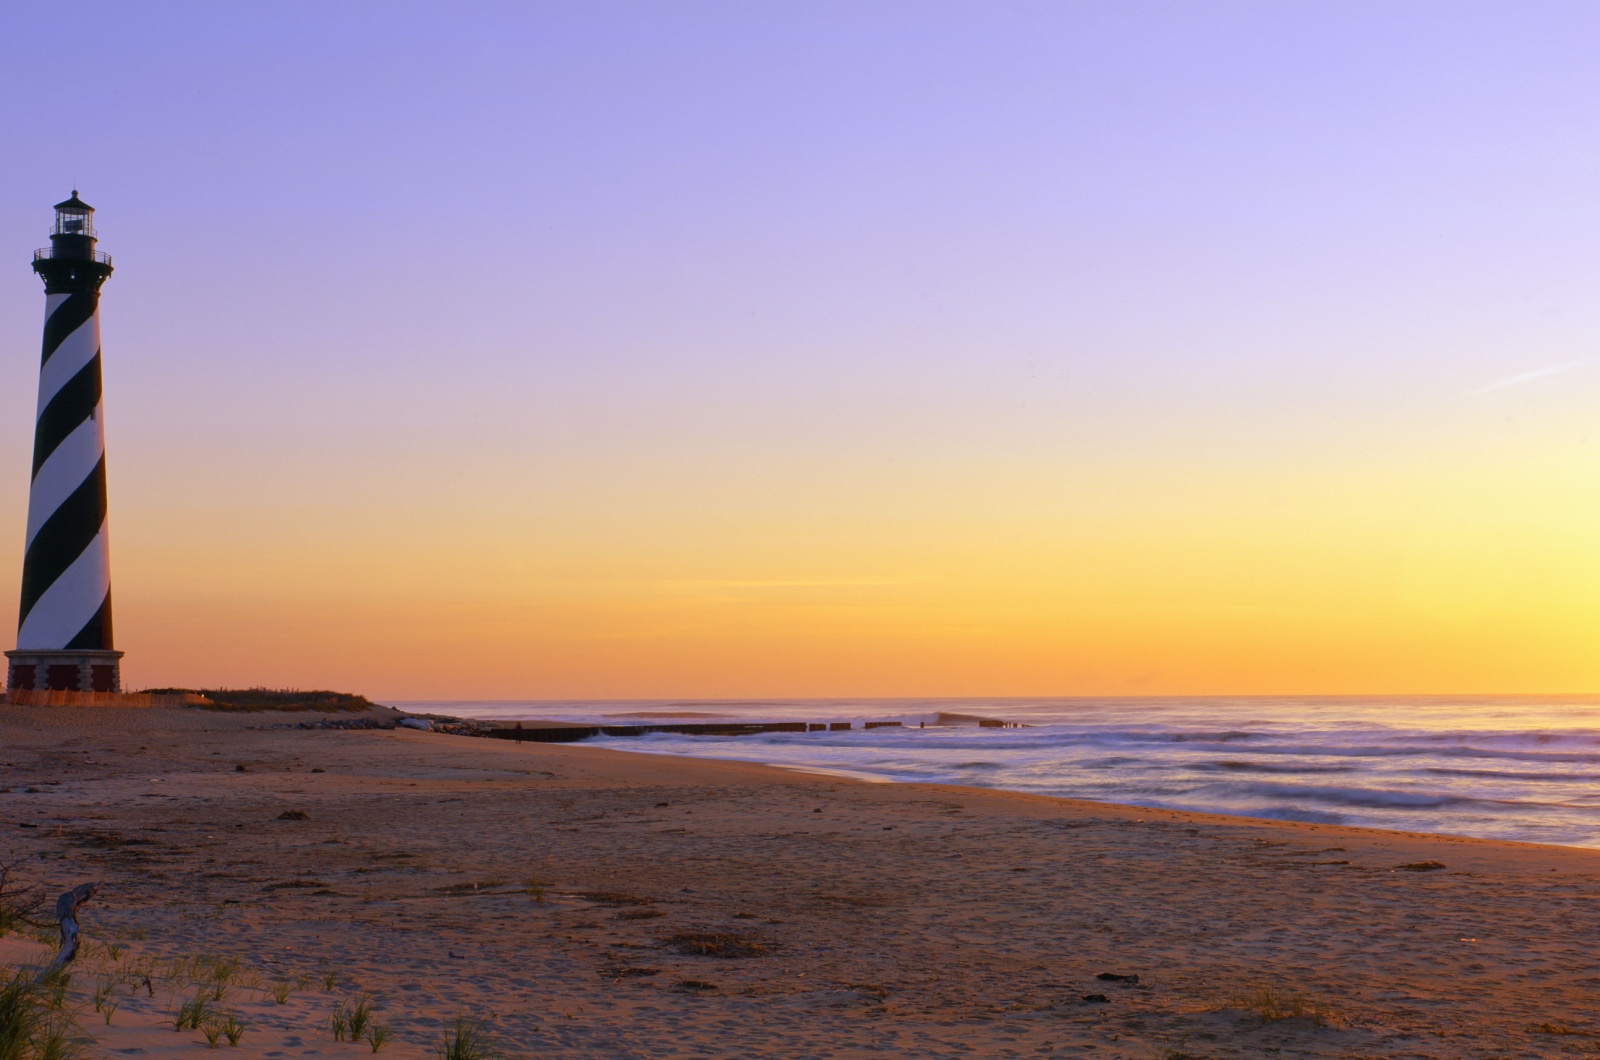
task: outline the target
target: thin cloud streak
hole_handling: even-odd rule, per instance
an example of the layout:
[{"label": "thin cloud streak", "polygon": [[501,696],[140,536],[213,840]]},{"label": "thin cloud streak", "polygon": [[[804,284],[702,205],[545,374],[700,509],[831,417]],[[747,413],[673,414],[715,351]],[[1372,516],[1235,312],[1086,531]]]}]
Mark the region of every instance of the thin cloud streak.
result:
[{"label": "thin cloud streak", "polygon": [[1593,363],[1592,357],[1567,362],[1510,376],[1486,385],[1472,392],[1473,397],[1522,385],[1527,383],[1561,374],[1583,367]]}]

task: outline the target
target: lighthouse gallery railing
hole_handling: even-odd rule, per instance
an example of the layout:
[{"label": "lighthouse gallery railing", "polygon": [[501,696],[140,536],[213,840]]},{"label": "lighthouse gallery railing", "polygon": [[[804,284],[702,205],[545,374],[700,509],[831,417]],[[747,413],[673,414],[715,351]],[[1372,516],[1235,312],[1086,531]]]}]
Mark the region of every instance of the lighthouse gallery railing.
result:
[{"label": "lighthouse gallery railing", "polygon": [[[33,256],[33,261],[48,260],[58,257],[54,252],[53,246],[36,249]],[[94,261],[108,265],[112,265],[112,258],[110,254],[99,251],[92,251],[92,257]],[[75,255],[58,255],[64,259],[82,260],[81,256]]]}]

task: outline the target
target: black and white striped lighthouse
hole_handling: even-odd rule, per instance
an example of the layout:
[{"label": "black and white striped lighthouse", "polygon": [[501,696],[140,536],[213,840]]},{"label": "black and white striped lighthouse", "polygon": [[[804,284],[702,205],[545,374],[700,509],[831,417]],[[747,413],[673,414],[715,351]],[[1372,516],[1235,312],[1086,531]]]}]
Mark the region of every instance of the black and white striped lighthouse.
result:
[{"label": "black and white striped lighthouse", "polygon": [[74,193],[56,206],[50,246],[35,252],[33,267],[45,283],[46,304],[16,651],[6,652],[10,690],[60,690],[82,692],[120,692],[120,653],[113,648],[98,298],[100,287],[113,271],[109,255],[97,251],[92,209]]}]

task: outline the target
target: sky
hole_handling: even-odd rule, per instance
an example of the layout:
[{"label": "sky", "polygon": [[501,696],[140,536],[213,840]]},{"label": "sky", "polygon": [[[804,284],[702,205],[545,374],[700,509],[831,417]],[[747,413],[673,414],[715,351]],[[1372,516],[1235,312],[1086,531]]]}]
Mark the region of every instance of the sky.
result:
[{"label": "sky", "polygon": [[18,599],[43,296],[29,256],[47,241],[51,204],[79,189],[117,266],[101,297],[115,621],[127,687],[332,687],[390,699],[1531,692],[1600,691],[1600,8],[1584,3],[1353,2],[583,3],[6,3],[0,15],[0,365],[0,602]]}]

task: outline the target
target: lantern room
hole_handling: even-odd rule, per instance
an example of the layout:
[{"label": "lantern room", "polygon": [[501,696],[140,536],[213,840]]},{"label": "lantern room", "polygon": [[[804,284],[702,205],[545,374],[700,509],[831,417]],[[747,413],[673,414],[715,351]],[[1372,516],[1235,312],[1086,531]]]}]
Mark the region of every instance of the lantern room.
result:
[{"label": "lantern room", "polygon": [[55,223],[51,233],[51,257],[94,259],[93,247],[96,237],[93,227],[93,208],[81,200],[75,188],[70,198],[55,205]]}]

